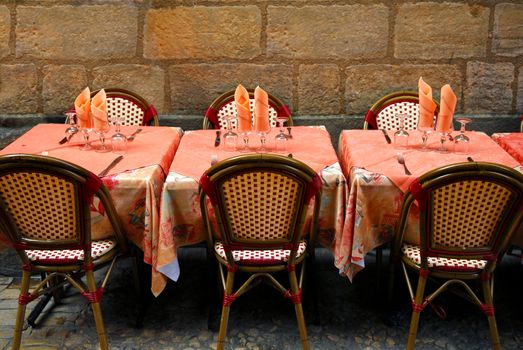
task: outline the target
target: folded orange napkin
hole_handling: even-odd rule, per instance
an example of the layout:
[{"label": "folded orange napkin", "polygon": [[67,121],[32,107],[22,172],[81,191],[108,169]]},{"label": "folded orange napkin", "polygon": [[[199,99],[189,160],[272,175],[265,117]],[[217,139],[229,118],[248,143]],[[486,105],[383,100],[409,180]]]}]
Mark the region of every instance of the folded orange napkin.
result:
[{"label": "folded orange napkin", "polygon": [[250,100],[248,91],[241,84],[237,86],[235,93],[235,102],[237,110],[237,114],[238,120],[237,119],[238,127],[239,132],[247,132],[251,130],[252,126],[252,121],[250,107]]},{"label": "folded orange napkin", "polygon": [[433,126],[434,116],[434,112],[436,108],[436,104],[432,98],[432,89],[430,85],[423,81],[421,76],[418,83],[419,97],[419,114],[420,112],[419,121],[419,129],[432,128]]},{"label": "folded orange napkin", "polygon": [[254,129],[258,132],[268,132],[270,128],[269,120],[269,116],[268,109],[269,111],[268,98],[268,93],[258,86],[257,86],[254,93],[255,102],[254,107]]},{"label": "folded orange napkin", "polygon": [[92,128],[92,120],[90,114],[91,99],[90,98],[90,90],[87,86],[77,97],[74,103],[77,116],[80,128]]},{"label": "folded orange napkin", "polygon": [[107,131],[109,128],[109,124],[107,116],[107,111],[106,94],[104,89],[101,89],[93,98],[91,102],[91,111],[93,118],[94,130],[99,131]]},{"label": "folded orange napkin", "polygon": [[437,122],[436,130],[439,132],[447,132],[451,130],[453,116],[457,102],[457,98],[449,84],[445,84],[441,89],[440,110],[438,115]]}]

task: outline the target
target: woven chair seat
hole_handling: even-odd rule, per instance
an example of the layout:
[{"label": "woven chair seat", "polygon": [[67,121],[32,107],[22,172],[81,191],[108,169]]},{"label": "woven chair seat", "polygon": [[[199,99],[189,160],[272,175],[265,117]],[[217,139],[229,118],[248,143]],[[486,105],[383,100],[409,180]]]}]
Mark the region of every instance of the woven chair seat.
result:
[{"label": "woven chair seat", "polygon": [[[65,264],[68,262],[73,262],[77,261],[80,262],[84,260],[84,251],[79,249],[75,249],[71,250],[27,250],[26,252],[28,257],[31,261],[43,264]],[[93,259],[96,260],[109,252],[117,246],[117,242],[113,240],[101,240],[91,242],[91,254]]]},{"label": "woven chair seat", "polygon": [[[284,263],[288,261],[290,253],[290,249],[261,249],[255,250],[233,250],[232,253],[235,262],[243,264],[269,265],[277,263]],[[223,259],[227,260],[223,244],[220,242],[215,242],[214,248],[216,253]],[[299,245],[296,258],[299,259],[306,252],[306,242],[302,240]]]},{"label": "woven chair seat", "polygon": [[[454,270],[463,270],[468,272],[473,271],[479,271],[485,268],[487,262],[486,260],[472,259],[474,260],[464,259],[447,258],[435,257],[428,257],[428,264],[429,268],[445,270],[446,268]],[[418,246],[407,244],[402,244],[402,251],[405,257],[406,257],[414,263],[419,266],[421,263],[420,251],[420,247]]]}]

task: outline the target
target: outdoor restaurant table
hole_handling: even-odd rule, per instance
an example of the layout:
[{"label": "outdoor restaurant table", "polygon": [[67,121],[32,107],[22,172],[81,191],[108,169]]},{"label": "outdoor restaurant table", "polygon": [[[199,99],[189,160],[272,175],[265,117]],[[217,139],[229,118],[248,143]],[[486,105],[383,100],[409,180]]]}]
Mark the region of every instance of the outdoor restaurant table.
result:
[{"label": "outdoor restaurant table", "polygon": [[496,133],[492,135],[492,139],[497,143],[507,152],[518,161],[520,165],[523,165],[523,133],[519,132],[515,133]]},{"label": "outdoor restaurant table", "polygon": [[[142,130],[132,142],[128,142],[128,147],[123,159],[102,179],[109,191],[128,238],[144,251],[144,262],[152,265],[153,279],[158,279],[159,274],[154,272],[157,258],[160,195],[164,180],[175,154],[182,135],[181,129],[173,127],[153,127],[141,126]],[[38,124],[1,151],[0,155],[15,153],[43,154],[76,164],[96,174],[100,172],[118,156],[112,152],[99,153],[94,150],[82,151],[83,139],[81,133],[74,135],[70,142],[60,146],[57,142],[65,136],[66,124]],[[96,200],[91,204],[93,239],[99,239],[111,235],[111,228],[102,208]],[[122,126],[121,131],[125,134],[129,134],[136,130],[137,126]],[[93,146],[100,144],[93,132],[91,138]],[[111,129],[105,136],[110,144],[110,137],[115,131]]]},{"label": "outdoor restaurant table", "polygon": [[[199,130],[197,131],[187,131],[182,139],[164,185],[161,202],[160,222],[160,244],[157,268],[170,278],[176,280],[180,272],[176,257],[176,248],[194,244],[207,240],[199,203],[198,181],[206,169],[211,166],[211,159],[214,154],[220,160],[245,153],[237,151],[224,151],[223,146],[215,147],[214,143],[216,134],[215,130]],[[332,145],[329,133],[323,126],[298,126],[292,128],[293,138],[288,140],[287,154],[292,153],[293,158],[304,162],[320,174],[323,183],[319,221],[319,243],[327,247],[332,247],[334,237],[342,230],[346,189],[346,182],[339,166],[336,153]],[[274,136],[278,133],[274,129],[267,137],[267,152],[274,153]],[[249,143],[254,146],[258,140],[258,136],[252,135]],[[164,286],[157,285],[156,289],[159,293]]]},{"label": "outdoor restaurant table", "polygon": [[[352,280],[356,273],[364,268],[364,258],[366,253],[379,246],[392,240],[396,223],[399,218],[403,197],[410,184],[418,177],[438,167],[454,163],[466,162],[469,155],[475,161],[499,163],[523,172],[521,165],[493,141],[488,135],[478,132],[466,132],[470,139],[470,146],[468,154],[460,154],[452,152],[440,153],[435,151],[439,144],[439,134],[433,134],[429,140],[430,151],[420,151],[421,133],[414,131],[410,132],[409,147],[401,152],[405,155],[406,164],[412,175],[408,177],[395,157],[398,152],[393,143],[388,145],[381,130],[345,130],[340,134],[339,149],[340,164],[348,182],[349,191],[345,221],[342,232],[336,238],[335,263],[342,273]],[[418,243],[419,211],[414,205],[408,218],[405,239],[412,242]],[[389,136],[393,139],[393,132],[389,132]]]}]

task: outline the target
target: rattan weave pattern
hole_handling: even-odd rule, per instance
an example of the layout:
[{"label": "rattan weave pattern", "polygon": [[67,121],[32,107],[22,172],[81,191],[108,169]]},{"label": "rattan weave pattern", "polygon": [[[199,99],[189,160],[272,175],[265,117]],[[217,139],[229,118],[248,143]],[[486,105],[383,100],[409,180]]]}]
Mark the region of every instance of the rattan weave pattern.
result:
[{"label": "rattan weave pattern", "polygon": [[18,172],[4,175],[0,177],[0,194],[20,230],[21,235],[28,238],[44,240],[49,239],[75,239],[77,235],[74,191],[74,184],[58,177],[42,173]]},{"label": "rattan weave pattern", "polygon": [[229,214],[233,235],[240,239],[247,239],[270,240],[288,237],[298,202],[298,192],[299,184],[291,178],[279,173],[267,172],[244,173],[228,179],[223,186],[223,192],[226,204],[226,209]]},{"label": "rattan weave pattern", "polygon": [[[236,119],[237,115],[237,112],[235,102],[233,99],[220,108],[217,114],[218,121],[221,129],[227,129],[227,122],[226,115],[233,115]],[[268,111],[269,113],[269,118],[271,129],[277,125],[276,120],[278,116],[278,112],[274,108],[273,106],[269,105]],[[249,102],[251,114],[254,114],[254,104],[255,100],[251,98]],[[232,127],[235,128],[238,120],[234,119],[231,122]]]},{"label": "rattan weave pattern", "polygon": [[[249,250],[245,249],[243,250],[233,250],[232,253],[233,258],[235,262],[255,261],[259,263],[265,260],[269,262],[279,261],[283,262],[287,262],[289,258],[290,254],[290,249],[270,249],[264,250],[260,249],[254,250]],[[223,245],[221,242],[216,242],[214,248],[215,248],[215,252],[219,254],[221,258],[225,260],[227,259]],[[307,245],[305,241],[301,241],[299,245],[298,249],[296,253],[296,258],[298,259],[305,253]]]},{"label": "rattan weave pattern", "polygon": [[112,96],[107,96],[107,108],[109,121],[112,125],[111,116],[115,115],[119,115],[123,117],[121,121],[121,125],[142,125],[145,113],[142,107],[131,101],[120,97]]},{"label": "rattan weave pattern", "polygon": [[404,101],[400,102],[396,102],[387,106],[379,112],[376,118],[378,129],[391,130],[396,130],[400,127],[399,120],[396,116],[396,114],[406,114],[409,116],[405,119],[404,124],[405,130],[416,130],[418,125],[419,113],[419,105],[417,102]]},{"label": "rattan weave pattern", "polygon": [[[486,265],[487,261],[478,259],[460,259],[452,258],[432,257],[428,257],[427,261],[428,263],[428,267],[435,268],[457,268],[473,270],[479,270],[483,269]],[[403,254],[407,257],[418,266],[421,264],[420,247],[415,245],[407,244],[403,244],[401,249],[402,249]]]},{"label": "rattan weave pattern", "polygon": [[[495,183],[475,180],[470,180],[450,184],[433,191],[433,227],[435,234],[433,239],[435,244],[450,247],[474,248],[488,245],[492,234],[511,195],[509,191]],[[478,217],[482,217],[481,224],[478,224]]]}]

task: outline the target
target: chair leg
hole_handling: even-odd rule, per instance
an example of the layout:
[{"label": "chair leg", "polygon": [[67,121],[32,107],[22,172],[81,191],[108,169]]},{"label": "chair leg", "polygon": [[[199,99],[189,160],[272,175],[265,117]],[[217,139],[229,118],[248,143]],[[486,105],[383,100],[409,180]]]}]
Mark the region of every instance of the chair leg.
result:
[{"label": "chair leg", "polygon": [[[413,309],[411,319],[406,349],[410,350],[414,349],[414,346],[418,328],[419,321],[421,310],[415,309],[413,304]],[[420,274],[419,277],[416,294],[414,302],[415,305],[421,305],[423,302],[424,294],[427,278],[426,274]]]},{"label": "chair leg", "polygon": [[218,338],[217,350],[223,350],[225,343],[225,338],[227,331],[228,322],[230,307],[230,303],[226,301],[226,297],[231,295],[233,290],[234,282],[235,272],[231,271],[228,271],[227,275],[225,292],[224,293],[224,302],[223,302],[221,318],[219,331]]},{"label": "chair leg", "polygon": [[[102,312],[99,299],[91,301],[91,305],[94,317],[99,340],[100,350],[108,350],[108,343],[104,325]],[[86,271],[86,280],[89,293],[96,293],[97,289],[93,271],[89,270],[90,271]]]},{"label": "chair leg", "polygon": [[498,332],[497,326],[493,304],[493,299],[491,285],[491,280],[487,279],[482,281],[482,285],[485,302],[487,308],[492,310],[492,312],[488,312],[487,315],[492,341],[493,349],[501,349],[500,340]]},{"label": "chair leg", "polygon": [[[318,285],[316,277],[317,275],[316,271],[315,252],[313,247],[309,256],[306,263],[307,263],[306,272],[306,277],[307,293],[311,295],[313,310],[313,325],[320,325],[321,321],[319,309],[318,298],[318,292],[317,287]],[[304,268],[304,265],[301,267]]]},{"label": "chair leg", "polygon": [[[15,326],[13,338],[13,342],[12,349],[16,350],[20,349],[22,333],[26,307],[26,305],[19,303],[18,306]],[[29,290],[30,276],[30,272],[25,270],[23,272],[20,291],[20,295],[27,295]]]},{"label": "chair leg", "polygon": [[209,304],[208,323],[208,329],[215,332],[218,328],[218,324],[217,324],[220,307],[220,296],[222,292],[221,282],[219,276],[219,271],[218,270],[220,267],[216,259],[207,252],[208,270],[209,275],[208,282],[209,283],[208,290],[208,299]]},{"label": "chair leg", "polygon": [[[295,311],[299,330],[301,343],[304,350],[309,350],[309,344],[308,340],[306,327],[302,305],[301,298],[297,298],[293,301],[295,305]],[[294,295],[299,295],[300,291],[299,292],[299,287],[296,275],[296,272],[293,270],[289,272],[289,276],[291,291]]]}]

